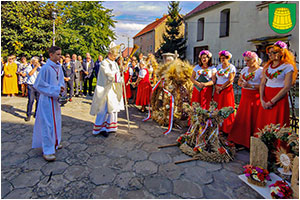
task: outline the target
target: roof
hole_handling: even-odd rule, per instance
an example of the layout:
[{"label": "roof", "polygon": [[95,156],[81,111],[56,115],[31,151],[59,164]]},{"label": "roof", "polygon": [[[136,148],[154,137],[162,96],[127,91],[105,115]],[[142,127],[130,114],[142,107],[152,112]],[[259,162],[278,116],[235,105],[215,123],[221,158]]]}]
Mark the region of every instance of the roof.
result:
[{"label": "roof", "polygon": [[246,42],[259,43],[266,41],[271,42],[275,42],[279,40],[279,39],[282,40],[290,40],[289,37],[293,35],[290,34],[286,35],[279,35],[267,36],[251,39]]},{"label": "roof", "polygon": [[184,18],[188,18],[195,14],[208,8],[222,2],[223,1],[203,1],[202,3],[190,12],[187,14],[186,15]]},{"label": "roof", "polygon": [[124,58],[130,55],[133,49],[132,47],[129,47],[129,55],[128,52],[128,46],[122,53],[122,57]]},{"label": "roof", "polygon": [[153,30],[154,29],[165,20],[168,16],[169,15],[166,15],[161,18],[155,21],[148,25],[137,34],[133,37],[133,39],[144,34]]}]

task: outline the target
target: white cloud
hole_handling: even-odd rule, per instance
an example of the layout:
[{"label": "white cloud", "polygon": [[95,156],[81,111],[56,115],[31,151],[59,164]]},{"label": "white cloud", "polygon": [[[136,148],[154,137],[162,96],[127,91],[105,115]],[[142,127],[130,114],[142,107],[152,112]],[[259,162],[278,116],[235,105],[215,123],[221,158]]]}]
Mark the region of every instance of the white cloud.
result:
[{"label": "white cloud", "polygon": [[120,30],[133,31],[139,31],[143,29],[146,25],[145,24],[131,23],[127,23],[119,22],[117,23],[116,24],[116,31]]}]

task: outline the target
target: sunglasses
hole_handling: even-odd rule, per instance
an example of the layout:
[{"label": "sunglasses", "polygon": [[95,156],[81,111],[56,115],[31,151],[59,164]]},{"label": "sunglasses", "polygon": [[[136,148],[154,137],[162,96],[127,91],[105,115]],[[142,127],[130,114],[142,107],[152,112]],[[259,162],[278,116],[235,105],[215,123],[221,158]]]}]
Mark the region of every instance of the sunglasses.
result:
[{"label": "sunglasses", "polygon": [[280,52],[272,51],[274,52],[269,52],[268,55],[270,56],[271,55],[275,55],[279,53]]}]

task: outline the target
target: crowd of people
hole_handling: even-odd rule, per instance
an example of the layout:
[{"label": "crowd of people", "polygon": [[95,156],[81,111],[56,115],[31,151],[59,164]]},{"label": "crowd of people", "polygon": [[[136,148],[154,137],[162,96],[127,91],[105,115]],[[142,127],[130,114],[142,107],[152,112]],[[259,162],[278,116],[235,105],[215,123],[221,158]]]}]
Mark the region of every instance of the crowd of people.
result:
[{"label": "crowd of people", "polygon": [[[96,115],[93,131],[94,136],[100,134],[106,137],[112,132],[117,131],[117,113],[124,108],[124,100],[142,107],[140,111],[145,112],[150,100],[151,91],[155,81],[155,70],[158,65],[152,53],[147,56],[139,54],[138,59],[134,56],[127,60],[119,56],[119,49],[115,46],[111,46],[105,59],[100,55],[95,63],[88,52],[84,58],[75,54],[62,56],[60,47],[51,47],[49,51],[50,57],[45,64],[39,57],[33,57],[28,64],[24,56],[19,64],[14,56],[9,56],[6,64],[2,60],[3,94],[11,96],[19,92],[18,82],[23,96],[28,96],[27,115],[25,122],[31,119],[34,100],[36,100],[36,117],[32,148],[42,147],[45,159],[49,161],[55,160],[55,149],[61,148],[60,142],[61,134],[61,125],[60,104],[53,100],[66,95],[71,103],[73,95],[77,97],[88,94],[93,97],[90,115]],[[270,59],[262,68],[261,60],[255,52],[247,51],[243,53],[246,66],[241,71],[238,84],[242,88],[241,99],[236,114],[232,113],[220,126],[220,131],[236,144],[250,148],[250,139],[258,130],[271,123],[289,126],[289,111],[288,92],[296,80],[297,70],[294,56],[287,48],[285,42],[279,41],[267,47],[266,51]],[[199,55],[199,61],[193,70],[191,80],[194,85],[191,102],[198,102],[202,108],[209,109],[211,100],[218,102],[218,109],[225,107],[235,107],[233,84],[236,73],[236,67],[230,63],[232,55],[229,51],[223,50],[218,54],[221,64],[213,67],[212,60],[212,53],[207,50],[202,50]],[[98,80],[93,95],[92,86],[94,77]],[[124,82],[125,91],[121,85],[120,82]],[[52,116],[44,113],[52,113]]]}]

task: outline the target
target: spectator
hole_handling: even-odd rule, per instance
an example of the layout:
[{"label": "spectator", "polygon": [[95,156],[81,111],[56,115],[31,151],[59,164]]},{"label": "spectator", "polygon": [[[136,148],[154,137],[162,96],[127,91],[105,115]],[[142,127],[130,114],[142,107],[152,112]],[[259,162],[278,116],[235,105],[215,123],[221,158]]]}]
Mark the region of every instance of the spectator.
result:
[{"label": "spectator", "polygon": [[97,79],[99,70],[102,60],[103,62],[103,57],[104,56],[100,55],[99,54],[98,59],[95,63],[94,72],[95,70],[95,76]]},{"label": "spectator", "polygon": [[40,56],[40,63],[42,67],[45,63],[46,64],[45,60],[44,62],[44,58],[42,54]]},{"label": "spectator", "polygon": [[83,93],[86,97],[87,93],[87,84],[89,84],[89,95],[92,96],[92,90],[93,74],[94,66],[94,62],[91,58],[90,54],[88,52],[86,55],[86,60],[84,61],[83,62],[82,66],[83,64],[84,80],[84,89]]},{"label": "spectator", "polygon": [[70,60],[71,62],[70,56],[68,53],[65,58],[65,63],[64,63],[62,68],[64,73],[65,88],[66,88],[65,92],[67,93],[68,87],[69,89],[69,101],[72,102],[72,97],[74,93],[74,88],[73,84],[74,82],[74,78],[75,70],[73,65],[71,65]]},{"label": "spectator", "polygon": [[78,59],[78,60],[81,64],[81,68],[82,68],[80,72],[80,79],[79,77],[80,88],[79,95],[82,96],[83,94],[82,95],[83,85],[83,79],[84,75],[83,68],[83,64],[82,66],[83,62],[82,58],[79,54]]},{"label": "spectator", "polygon": [[38,107],[39,93],[33,86],[40,70],[41,68],[41,66],[39,62],[39,58],[37,57],[33,57],[32,59],[33,67],[30,66],[26,67],[25,73],[27,77],[28,95],[27,114],[26,112],[27,116],[25,119],[25,121],[30,121],[30,120],[32,113],[32,109],[34,102],[34,98],[36,101],[36,105],[34,117],[36,116],[37,108]]},{"label": "spectator", "polygon": [[[75,54],[72,55],[71,65],[74,69],[75,74],[74,72],[75,89],[75,96],[78,97],[79,95],[79,89],[80,75],[82,70],[82,66],[81,62],[77,60],[77,55]],[[81,93],[81,89],[80,87],[80,91]]]},{"label": "spectator", "polygon": [[17,74],[19,75],[19,84],[21,85],[22,97],[26,96],[26,98],[28,94],[27,83],[27,76],[25,72],[27,68],[27,67],[31,64],[27,63],[26,57],[23,56],[21,59],[21,63],[18,68]]},{"label": "spectator", "polygon": [[16,73],[18,68],[16,63],[14,61],[14,56],[10,56],[8,57],[8,61],[4,66],[4,70],[3,87],[3,94],[7,94],[9,96],[14,96],[14,94],[18,93],[17,75]]}]

